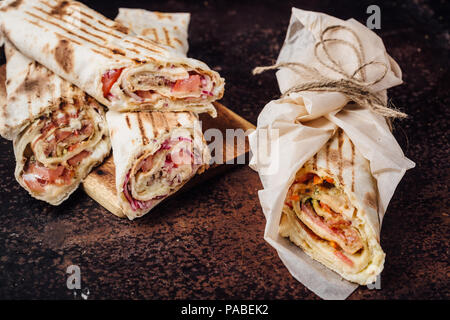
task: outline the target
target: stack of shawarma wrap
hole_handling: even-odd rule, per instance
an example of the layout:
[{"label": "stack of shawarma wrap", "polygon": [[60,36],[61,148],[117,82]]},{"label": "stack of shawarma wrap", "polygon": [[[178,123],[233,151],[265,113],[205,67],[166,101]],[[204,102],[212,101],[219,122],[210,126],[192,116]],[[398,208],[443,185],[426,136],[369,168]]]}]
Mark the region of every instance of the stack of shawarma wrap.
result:
[{"label": "stack of shawarma wrap", "polygon": [[217,112],[211,102],[223,97],[224,79],[201,62],[184,56],[187,50],[187,31],[190,15],[186,13],[171,14],[134,9],[121,9],[115,21],[110,20],[79,2],[48,0],[11,1],[7,0],[0,4],[0,36],[5,44],[7,62],[0,122],[0,135],[13,141],[16,160],[16,179],[34,197],[56,205],[68,198],[95,165],[101,163],[113,147],[117,195],[124,214],[131,219],[142,216],[158,203],[181,188],[191,177],[207,168],[210,159],[209,150],[203,137],[197,114],[205,111],[215,118]]}]

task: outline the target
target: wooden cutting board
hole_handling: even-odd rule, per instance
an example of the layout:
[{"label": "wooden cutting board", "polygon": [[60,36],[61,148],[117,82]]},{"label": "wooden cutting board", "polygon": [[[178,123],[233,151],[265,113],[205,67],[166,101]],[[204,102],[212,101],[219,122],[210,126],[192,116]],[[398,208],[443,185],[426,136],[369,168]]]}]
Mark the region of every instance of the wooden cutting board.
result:
[{"label": "wooden cutting board", "polygon": [[[248,141],[245,137],[245,145],[241,146],[233,139],[226,139],[226,129],[241,129],[245,132],[250,129],[255,129],[255,126],[218,102],[214,103],[218,114],[216,118],[212,118],[206,114],[199,115],[202,122],[202,128],[204,133],[207,129],[218,129],[221,133],[223,137],[223,146],[222,150],[218,150],[221,154],[214,155],[218,160],[222,156],[223,164],[214,164],[202,174],[195,176],[184,186],[176,193],[166,199],[166,200],[188,190],[196,185],[209,179],[231,167],[231,163],[236,163],[236,159],[247,156],[249,149]],[[93,170],[87,177],[83,183],[83,188],[88,195],[102,206],[115,215],[119,217],[125,217],[121,210],[117,200],[115,181],[115,168],[112,155],[105,162]],[[208,143],[217,141],[207,141]]]}]

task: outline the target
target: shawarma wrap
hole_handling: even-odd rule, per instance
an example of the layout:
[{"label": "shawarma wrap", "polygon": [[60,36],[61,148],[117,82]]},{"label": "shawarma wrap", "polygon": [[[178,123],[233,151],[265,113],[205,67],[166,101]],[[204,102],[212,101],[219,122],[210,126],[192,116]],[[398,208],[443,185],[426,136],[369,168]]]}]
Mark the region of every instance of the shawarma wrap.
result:
[{"label": "shawarma wrap", "polygon": [[119,202],[124,214],[131,220],[144,215],[160,202],[178,190],[197,173],[203,172],[209,165],[210,155],[208,147],[202,133],[200,123],[196,115],[189,112],[144,112],[122,113],[109,110],[106,115],[112,144],[115,168],[116,188]]},{"label": "shawarma wrap", "polygon": [[341,275],[345,279],[362,285],[374,282],[383,269],[385,255],[379,243],[380,225],[378,213],[376,182],[370,173],[369,162],[360,154],[351,141],[340,128],[333,138],[311,159],[298,171],[292,184],[288,190],[280,220],[279,231],[281,236],[286,237],[301,248],[310,256]]},{"label": "shawarma wrap", "polygon": [[213,116],[217,115],[212,102],[222,97],[224,88],[224,79],[202,62],[185,57],[169,47],[136,35],[119,23],[108,19],[95,11],[76,1],[36,0],[5,0],[0,6],[0,30],[3,36],[11,41],[18,50],[78,87],[112,110],[121,111],[143,110],[208,112]]},{"label": "shawarma wrap", "polygon": [[[124,215],[131,219],[142,216],[147,213],[158,203],[181,188],[192,177],[206,168],[210,157],[202,132],[194,127],[200,125],[195,115],[191,113],[158,112],[120,113],[110,111],[107,116],[114,147],[114,158],[116,169],[116,185],[119,201]],[[187,30],[190,14],[180,13],[175,14],[155,12],[138,9],[126,9],[120,8],[116,20],[128,27],[135,33],[172,47],[185,56],[187,49]],[[131,144],[124,144],[125,139],[130,139]],[[151,134],[152,138],[148,136],[147,131]]]},{"label": "shawarma wrap", "polygon": [[38,63],[29,59],[16,50],[10,43],[5,42],[5,52],[7,61],[6,70],[6,80],[2,88],[2,96],[7,98],[1,102],[0,132],[2,136],[13,141],[14,151],[16,161],[15,176],[18,182],[34,197],[54,205],[58,205],[70,196],[95,165],[101,163],[111,150],[104,109],[100,104],[76,87],[70,84]]}]

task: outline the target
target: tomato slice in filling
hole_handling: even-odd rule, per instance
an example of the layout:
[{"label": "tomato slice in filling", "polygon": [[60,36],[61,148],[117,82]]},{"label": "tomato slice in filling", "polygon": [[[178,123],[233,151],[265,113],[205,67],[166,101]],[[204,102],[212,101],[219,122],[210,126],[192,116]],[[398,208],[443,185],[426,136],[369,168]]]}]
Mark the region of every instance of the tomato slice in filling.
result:
[{"label": "tomato slice in filling", "polygon": [[[334,255],[343,262],[351,267],[354,265],[351,256],[364,248],[363,240],[356,228],[352,226],[352,222],[344,217],[342,213],[335,212],[330,206],[320,200],[314,199],[314,193],[317,192],[333,193],[329,190],[336,187],[333,179],[327,177],[323,178],[313,173],[303,173],[297,176],[292,186],[290,187],[286,196],[285,203],[289,208],[294,209],[296,203],[298,203],[302,212],[302,218],[298,217],[297,218],[303,228],[307,231],[310,236],[314,234],[314,239],[319,239],[327,241],[333,249]],[[311,194],[312,198],[305,200]]]},{"label": "tomato slice in filling", "polygon": [[45,186],[51,184],[62,185],[69,184],[74,175],[74,171],[68,169],[61,165],[60,165],[55,168],[48,168],[41,165],[35,162],[29,164],[22,177],[24,182],[32,192],[39,193],[43,193],[45,190]]},{"label": "tomato slice in filling", "polygon": [[173,92],[196,93],[200,93],[202,86],[201,80],[201,76],[197,74],[194,74],[189,76],[189,78],[185,79],[177,80],[173,86],[172,89]]},{"label": "tomato slice in filling", "polygon": [[115,82],[117,81],[121,74],[124,68],[120,68],[122,69],[113,69],[108,71],[104,74],[102,78],[103,90],[103,94],[106,99],[110,94],[110,91]]}]

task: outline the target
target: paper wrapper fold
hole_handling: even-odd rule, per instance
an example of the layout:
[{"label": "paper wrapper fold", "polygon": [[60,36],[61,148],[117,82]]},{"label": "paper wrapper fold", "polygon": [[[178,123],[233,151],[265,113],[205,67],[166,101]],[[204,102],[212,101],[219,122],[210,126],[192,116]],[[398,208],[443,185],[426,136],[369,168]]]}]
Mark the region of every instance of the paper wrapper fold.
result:
[{"label": "paper wrapper fold", "polygon": [[[344,280],[340,276],[309,257],[296,245],[279,235],[279,226],[282,209],[287,192],[298,170],[325,146],[340,128],[363,159],[367,160],[370,173],[376,183],[376,210],[368,214],[367,222],[379,238],[382,219],[396,187],[407,169],[413,168],[415,164],[405,157],[400,147],[392,134],[384,118],[367,109],[351,103],[344,94],[333,92],[302,92],[289,94],[287,97],[269,102],[264,108],[259,116],[256,131],[249,136],[250,146],[253,156],[249,165],[259,173],[264,189],[259,191],[259,198],[267,221],[264,237],[277,251],[281,259],[293,276],[311,290],[324,299],[346,299],[358,285]],[[387,98],[386,89],[402,83],[400,69],[394,60],[387,54],[382,41],[377,35],[353,19],[345,21],[320,13],[306,11],[293,8],[285,42],[280,52],[277,63],[288,62],[298,62],[317,69],[322,74],[336,80],[342,78],[339,74],[319,63],[313,51],[321,31],[331,25],[341,25],[352,29],[361,40],[366,62],[375,61],[385,64],[388,68],[386,76],[375,85],[369,87],[370,91],[376,94],[383,99]],[[330,54],[350,74],[358,67],[357,60],[346,46],[336,44],[328,47]],[[282,93],[300,82],[312,81],[310,78],[284,68],[277,72],[277,80]],[[365,69],[367,83],[379,78],[381,70],[373,65]],[[350,33],[340,30],[327,36],[355,42]],[[360,183],[363,176],[356,174],[355,187]]]}]

